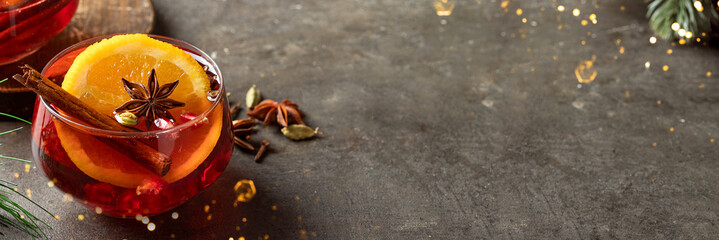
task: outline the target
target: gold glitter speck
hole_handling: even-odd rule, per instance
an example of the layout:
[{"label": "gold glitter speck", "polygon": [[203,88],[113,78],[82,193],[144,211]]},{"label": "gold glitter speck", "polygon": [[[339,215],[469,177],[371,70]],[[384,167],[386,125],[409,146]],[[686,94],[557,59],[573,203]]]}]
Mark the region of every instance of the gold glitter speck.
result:
[{"label": "gold glitter speck", "polygon": [[650,45],[651,44],[655,44],[657,40],[656,37],[653,36],[649,38]]},{"label": "gold glitter speck", "polygon": [[81,221],[85,219],[85,216],[81,214],[79,214],[77,218],[79,218],[77,219]]},{"label": "gold glitter speck", "polygon": [[667,65],[663,65],[662,70],[664,71],[668,71],[669,70],[669,66]]},{"label": "gold glitter speck", "polygon": [[659,105],[663,103],[662,102],[661,100],[657,100],[657,104]]},{"label": "gold glitter speck", "polygon": [[519,8],[516,10],[516,14],[519,16],[521,16],[523,12],[521,8]]},{"label": "gold glitter speck", "polygon": [[700,83],[698,87],[700,88],[704,88],[705,86],[704,82],[703,84],[702,82],[701,85]]},{"label": "gold glitter speck", "polygon": [[204,207],[204,211],[205,213],[209,212],[210,208],[210,206],[209,205],[205,205]]},{"label": "gold glitter speck", "polygon": [[575,16],[579,16],[580,14],[580,10],[576,8],[572,10],[574,11],[571,13]]},{"label": "gold glitter speck", "polygon": [[673,50],[671,49],[669,49],[665,52],[669,55],[671,55],[673,52]]},{"label": "gold glitter speck", "polygon": [[19,173],[13,173],[13,175],[15,178],[19,178]]},{"label": "gold glitter speck", "polygon": [[703,11],[703,7],[702,3],[698,0],[693,3],[693,4],[696,9],[698,12],[702,12]]},{"label": "gold glitter speck", "polygon": [[656,141],[655,143],[654,141],[652,144],[653,147],[656,147],[657,145]]},{"label": "gold glitter speck", "polygon": [[709,77],[711,77],[712,73],[709,71],[710,72],[706,72],[706,76]]},{"label": "gold glitter speck", "polygon": [[581,19],[581,24],[582,26],[586,26],[588,23],[588,21],[583,19],[582,21]]},{"label": "gold glitter speck", "polygon": [[670,130],[670,132],[674,132],[674,128],[672,127],[668,130]]},{"label": "gold glitter speck", "polygon": [[619,52],[620,54],[624,54],[625,50],[626,49],[622,46],[621,48],[620,46]]},{"label": "gold glitter speck", "polygon": [[558,7],[557,5],[557,11],[562,12],[566,9],[565,8],[563,5],[559,5]]},{"label": "gold glitter speck", "polygon": [[23,165],[25,166],[25,172],[28,173],[30,171],[31,167],[31,166],[32,165],[28,164]]},{"label": "gold glitter speck", "polygon": [[711,143],[714,143],[715,141],[712,137],[710,140]]},{"label": "gold glitter speck", "polygon": [[243,216],[242,221],[243,222],[247,222],[247,218],[244,218]]},{"label": "gold glitter speck", "polygon": [[26,194],[29,199],[32,199],[32,193],[31,189],[26,189]]},{"label": "gold glitter speck", "polygon": [[270,208],[274,211],[278,210],[277,209],[277,206],[275,205],[274,205]]}]

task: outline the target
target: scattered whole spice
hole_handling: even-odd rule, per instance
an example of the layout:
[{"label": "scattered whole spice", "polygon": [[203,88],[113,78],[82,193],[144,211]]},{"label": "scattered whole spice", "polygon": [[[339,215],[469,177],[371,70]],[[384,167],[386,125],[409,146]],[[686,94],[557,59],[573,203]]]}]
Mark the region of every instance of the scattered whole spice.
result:
[{"label": "scattered whole spice", "polygon": [[281,131],[284,135],[290,139],[295,140],[302,140],[310,138],[320,133],[317,128],[313,130],[313,129],[303,124],[294,124],[288,126],[281,129]]},{"label": "scattered whole spice", "polygon": [[239,147],[248,150],[253,151],[256,149],[251,144],[246,141],[248,136],[252,133],[252,128],[256,125],[256,121],[250,117],[246,119],[238,120],[233,121],[232,129],[234,137],[233,138],[233,142]]},{"label": "scattered whole spice", "polygon": [[270,141],[268,140],[262,140],[261,143],[261,145],[254,158],[255,163],[259,163],[261,160],[265,152],[270,145]]},{"label": "scattered whole spice", "polygon": [[253,108],[260,102],[261,98],[260,90],[255,86],[257,85],[252,85],[252,86],[248,91],[246,95],[246,105],[248,109],[252,109]]},{"label": "scattered whole spice", "polygon": [[230,109],[230,113],[231,119],[236,119],[239,114],[242,108],[240,104],[234,104]]},{"label": "scattered whole spice", "polygon": [[301,118],[303,114],[298,108],[297,104],[286,99],[279,103],[268,99],[261,102],[251,111],[247,113],[248,116],[262,120],[266,124],[270,124],[276,121],[280,126],[286,127],[292,123],[305,125]]},{"label": "scattered whole spice", "polygon": [[123,78],[122,80],[125,89],[132,99],[115,109],[115,112],[121,112],[128,111],[136,115],[145,117],[147,130],[151,129],[155,119],[160,118],[175,120],[168,110],[173,108],[185,106],[185,104],[176,100],[168,99],[179,83],[179,80],[159,86],[155,71],[156,70],[152,69],[147,80],[147,87],[140,83],[133,83]]}]

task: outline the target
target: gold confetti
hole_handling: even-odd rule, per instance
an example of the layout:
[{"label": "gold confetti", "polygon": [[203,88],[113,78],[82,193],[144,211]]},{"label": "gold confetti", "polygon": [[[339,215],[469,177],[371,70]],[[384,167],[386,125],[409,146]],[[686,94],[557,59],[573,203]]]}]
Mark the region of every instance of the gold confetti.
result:
[{"label": "gold confetti", "polygon": [[669,49],[665,52],[669,55],[671,55],[673,52],[673,50],[671,49]]},{"label": "gold confetti", "polygon": [[521,8],[519,8],[516,10],[516,14],[519,16],[521,16],[523,12]]},{"label": "gold confetti", "polygon": [[243,217],[242,220],[242,222],[247,222],[247,219]]},{"label": "gold confetti", "polygon": [[205,213],[209,212],[210,208],[210,206],[209,205],[205,205],[204,208],[204,212],[207,212]]},{"label": "gold confetti", "polygon": [[711,77],[712,74],[709,70],[707,73],[706,71],[706,76],[709,77]]},{"label": "gold confetti", "polygon": [[656,141],[655,143],[654,141],[652,144],[653,147],[656,147],[657,145]]},{"label": "gold confetti", "polygon": [[509,4],[509,0],[504,0],[503,2],[502,0],[500,7],[503,8],[507,8],[508,4]]},{"label": "gold confetti", "polygon": [[13,175],[15,178],[19,178],[19,173],[13,173]]},{"label": "gold confetti", "polygon": [[657,104],[659,105],[663,102],[661,100],[657,100]]},{"label": "gold confetti", "polygon": [[25,172],[28,173],[30,171],[31,167],[31,166],[32,165],[28,164],[23,165],[25,166]]},{"label": "gold confetti", "polygon": [[212,219],[212,214],[208,214],[207,219],[208,221]]},{"label": "gold confetti", "polygon": [[620,54],[624,54],[625,50],[626,49],[622,46],[621,48],[620,46],[619,52]]},{"label": "gold confetti", "polygon": [[663,65],[662,70],[664,71],[668,71],[669,70],[669,66],[667,65]]},{"label": "gold confetti", "polygon": [[78,215],[78,220],[82,221],[83,220],[85,219],[85,216],[81,214]]},{"label": "gold confetti", "polygon": [[574,11],[571,13],[575,16],[579,16],[580,14],[580,10],[576,8],[572,10]]},{"label": "gold confetti", "polygon": [[235,192],[237,195],[236,202],[248,202],[253,198],[256,193],[256,189],[253,181],[251,180],[239,180],[234,187]]},{"label": "gold confetti", "polygon": [[588,21],[583,19],[582,21],[581,19],[581,24],[582,26],[586,26],[588,23]]},{"label": "gold confetti", "polygon": [[580,62],[580,64],[576,67],[574,72],[577,79],[579,83],[589,83],[595,80],[597,73],[596,69],[594,67],[594,61],[596,58],[596,56],[592,56],[592,58],[593,59]]},{"label": "gold confetti", "polygon": [[435,0],[433,5],[435,9],[438,16],[449,16],[451,15],[454,8],[455,8],[455,4],[454,0]]},{"label": "gold confetti", "polygon": [[32,193],[31,189],[26,189],[26,194],[29,199],[32,199]]},{"label": "gold confetti", "polygon": [[681,39],[678,41],[680,45],[682,45],[686,44],[686,40],[685,39]]}]

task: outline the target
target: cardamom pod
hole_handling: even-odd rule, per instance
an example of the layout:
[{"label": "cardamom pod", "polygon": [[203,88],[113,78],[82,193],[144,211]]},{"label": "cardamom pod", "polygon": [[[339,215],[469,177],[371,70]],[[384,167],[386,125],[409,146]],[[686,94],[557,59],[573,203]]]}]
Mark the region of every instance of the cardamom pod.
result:
[{"label": "cardamom pod", "polygon": [[290,139],[295,140],[302,140],[310,138],[314,136],[315,135],[319,134],[318,129],[318,128],[314,129],[302,124],[293,124],[288,126],[281,129],[281,131],[284,135]]},{"label": "cardamom pod", "polygon": [[261,98],[260,91],[256,86],[257,85],[252,85],[252,86],[248,91],[246,95],[246,104],[248,109],[252,109],[253,108],[260,102]]},{"label": "cardamom pod", "polygon": [[134,114],[128,111],[121,113],[115,115],[115,119],[123,126],[132,127],[137,125],[139,121],[139,118]]}]

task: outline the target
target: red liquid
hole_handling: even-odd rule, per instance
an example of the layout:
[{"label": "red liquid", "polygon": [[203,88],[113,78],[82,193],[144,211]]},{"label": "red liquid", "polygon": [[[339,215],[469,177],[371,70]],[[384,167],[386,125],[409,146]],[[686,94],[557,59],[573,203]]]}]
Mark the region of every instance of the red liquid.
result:
[{"label": "red liquid", "polygon": [[34,0],[9,9],[0,8],[0,65],[13,62],[34,52],[45,44],[53,37],[62,31],[65,26],[69,23],[77,8],[78,0]]},{"label": "red liquid", "polygon": [[[155,215],[176,207],[193,197],[213,183],[226,168],[233,150],[231,128],[227,100],[222,96],[219,104],[207,114],[208,122],[178,130],[135,139],[146,143],[174,160],[169,175],[172,173],[174,167],[182,166],[183,162],[174,162],[199,150],[186,147],[204,140],[211,127],[221,123],[219,138],[207,157],[198,161],[199,165],[187,175],[179,179],[168,183],[155,176],[134,180],[143,182],[139,187],[123,187],[99,181],[85,173],[67,153],[79,149],[67,149],[62,145],[73,146],[57,135],[59,130],[83,137],[87,142],[80,142],[83,151],[100,151],[108,148],[96,139],[109,137],[101,134],[90,134],[53,117],[38,98],[36,103],[32,129],[32,147],[34,156],[38,164],[57,187],[73,196],[77,202],[81,202],[95,211],[99,206],[103,214],[118,217],[134,217],[139,214],[144,215]],[[45,75],[54,80],[62,78],[74,59],[84,48],[66,54],[46,69]],[[118,164],[127,158],[117,153],[123,150],[109,151],[101,157],[92,159],[93,164]],[[176,116],[177,125],[184,121]]]}]

